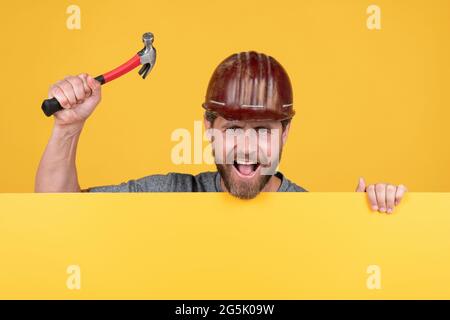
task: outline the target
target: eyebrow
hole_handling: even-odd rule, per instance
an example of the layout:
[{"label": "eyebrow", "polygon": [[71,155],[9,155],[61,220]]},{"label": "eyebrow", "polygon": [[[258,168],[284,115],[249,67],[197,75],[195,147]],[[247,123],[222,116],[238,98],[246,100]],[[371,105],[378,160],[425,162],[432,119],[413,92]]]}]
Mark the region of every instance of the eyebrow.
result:
[{"label": "eyebrow", "polygon": [[[261,128],[270,129],[273,127],[270,124],[266,123],[262,123],[258,124],[254,124],[256,125],[250,128],[256,129]],[[245,127],[245,124],[239,123],[235,123],[231,122],[223,125],[225,126],[223,127],[237,127],[241,128]]]},{"label": "eyebrow", "polygon": [[236,122],[232,121],[227,123],[223,126],[228,127],[235,126],[239,127],[243,127],[246,125],[239,122]]}]

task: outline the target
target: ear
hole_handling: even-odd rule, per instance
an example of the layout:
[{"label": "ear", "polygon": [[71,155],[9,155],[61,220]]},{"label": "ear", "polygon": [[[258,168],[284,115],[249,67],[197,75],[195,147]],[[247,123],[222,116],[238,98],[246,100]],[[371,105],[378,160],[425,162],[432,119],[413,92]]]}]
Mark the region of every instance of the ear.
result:
[{"label": "ear", "polygon": [[205,128],[205,130],[207,130],[211,128],[211,122],[207,120],[205,115],[204,114],[203,120]]},{"label": "ear", "polygon": [[208,121],[205,115],[204,115],[203,119],[205,130],[206,136],[207,134],[208,140],[209,142],[213,142],[213,136],[209,134],[208,135],[208,130],[212,128],[211,123],[209,120]]},{"label": "ear", "polygon": [[282,145],[284,146],[287,140],[288,135],[290,127],[291,121],[286,125],[286,126],[282,133]]}]

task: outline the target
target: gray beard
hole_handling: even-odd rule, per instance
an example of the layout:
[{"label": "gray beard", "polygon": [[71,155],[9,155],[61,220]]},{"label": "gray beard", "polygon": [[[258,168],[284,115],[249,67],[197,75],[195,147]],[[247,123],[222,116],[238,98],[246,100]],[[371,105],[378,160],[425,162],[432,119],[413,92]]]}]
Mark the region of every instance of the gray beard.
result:
[{"label": "gray beard", "polygon": [[256,197],[264,188],[272,176],[273,175],[259,175],[255,182],[250,182],[234,181],[230,170],[234,170],[231,165],[216,164],[217,169],[221,176],[226,187],[230,194],[241,199],[251,199]]}]

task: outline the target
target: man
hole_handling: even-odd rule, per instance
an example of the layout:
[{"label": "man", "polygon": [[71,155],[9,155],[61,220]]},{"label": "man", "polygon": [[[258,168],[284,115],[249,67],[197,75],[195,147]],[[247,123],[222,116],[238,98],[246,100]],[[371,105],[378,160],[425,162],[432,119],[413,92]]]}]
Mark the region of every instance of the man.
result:
[{"label": "man", "polygon": [[[254,198],[261,192],[302,192],[306,190],[287,179],[281,172],[276,171],[294,114],[291,83],[286,71],[274,58],[261,53],[250,51],[231,55],[216,68],[209,83],[204,104],[204,125],[210,135],[217,172],[204,172],[197,175],[174,173],[152,175],[115,185],[92,187],[81,191],[78,181],[75,160],[78,140],[85,122],[101,100],[101,85],[88,75],[70,76],[54,84],[49,91],[49,98],[55,97],[64,109],[56,113],[53,131],[38,168],[35,187],[36,192],[149,192],[153,191],[168,192],[215,192],[226,191],[237,197],[244,199]],[[367,193],[372,209],[389,213],[399,204],[407,189],[402,185],[396,186],[384,183],[373,184],[366,186],[364,179],[360,178],[356,191]]]}]

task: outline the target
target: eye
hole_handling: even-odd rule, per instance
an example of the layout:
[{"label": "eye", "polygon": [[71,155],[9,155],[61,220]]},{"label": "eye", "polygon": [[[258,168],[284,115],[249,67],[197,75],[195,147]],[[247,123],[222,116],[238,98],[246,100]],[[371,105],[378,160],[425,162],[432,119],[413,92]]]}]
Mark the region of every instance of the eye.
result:
[{"label": "eye", "polygon": [[258,133],[260,130],[264,130],[262,131],[266,130],[268,134],[269,133],[271,132],[271,128],[260,126],[261,127],[256,127],[255,129]]},{"label": "eye", "polygon": [[231,126],[229,127],[225,127],[223,130],[224,134],[225,133],[235,134],[233,133],[236,132],[236,130],[241,129],[237,126]]}]

